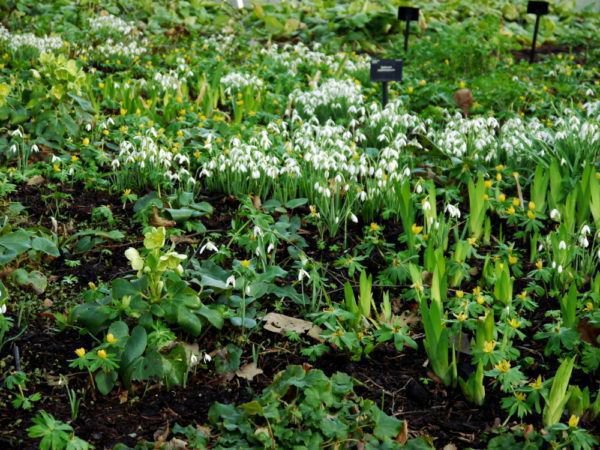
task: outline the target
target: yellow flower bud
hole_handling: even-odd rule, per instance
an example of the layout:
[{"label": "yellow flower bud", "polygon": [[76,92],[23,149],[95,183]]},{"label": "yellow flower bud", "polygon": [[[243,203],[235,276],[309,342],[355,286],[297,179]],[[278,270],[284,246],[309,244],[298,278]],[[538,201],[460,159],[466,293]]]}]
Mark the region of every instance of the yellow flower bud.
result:
[{"label": "yellow flower bud", "polygon": [[107,352],[104,350],[102,349],[97,351],[97,356],[102,359],[106,359],[107,357]]},{"label": "yellow flower bud", "polygon": [[568,424],[570,428],[577,428],[579,423],[580,418],[579,417],[575,415],[571,415],[568,421]]},{"label": "yellow flower bud", "polygon": [[118,340],[112,333],[108,333],[106,336],[106,339],[107,343],[111,344],[115,344]]},{"label": "yellow flower bud", "polygon": [[86,354],[86,350],[82,347],[75,350],[75,354],[80,358],[83,358],[85,355]]},{"label": "yellow flower bud", "polygon": [[506,373],[510,370],[511,366],[511,363],[507,360],[503,360],[496,364],[495,367],[498,371],[502,373]]},{"label": "yellow flower bud", "polygon": [[240,262],[240,265],[244,268],[249,268],[251,264],[251,261],[246,259]]}]

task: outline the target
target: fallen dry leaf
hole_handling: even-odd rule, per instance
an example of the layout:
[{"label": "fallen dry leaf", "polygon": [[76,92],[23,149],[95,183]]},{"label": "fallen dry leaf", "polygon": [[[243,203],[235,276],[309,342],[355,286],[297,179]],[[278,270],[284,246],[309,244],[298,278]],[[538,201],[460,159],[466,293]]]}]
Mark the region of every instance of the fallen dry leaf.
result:
[{"label": "fallen dry leaf", "polygon": [[171,220],[166,219],[162,217],[158,214],[158,209],[155,207],[153,207],[151,216],[149,220],[149,221],[152,226],[159,227],[163,226],[167,228],[174,227],[176,224],[176,222]]},{"label": "fallen dry leaf", "polygon": [[320,334],[322,333],[322,329],[318,326],[309,321],[292,317],[277,313],[271,312],[264,316],[262,320],[265,321],[264,329],[275,333],[282,334],[289,332],[294,332],[298,334],[306,334],[310,337],[318,341],[322,341]]},{"label": "fallen dry leaf", "polygon": [[43,177],[40,175],[35,175],[28,179],[26,184],[28,185],[26,186],[36,186],[44,183],[45,181],[44,177]]},{"label": "fallen dry leaf", "polygon": [[457,450],[457,446],[452,443],[449,443],[443,447],[443,450]]},{"label": "fallen dry leaf", "polygon": [[254,362],[243,365],[240,369],[236,371],[236,375],[240,378],[246,379],[251,382],[254,377],[258,375],[263,374],[263,370],[257,367],[255,363]]},{"label": "fallen dry leaf", "polygon": [[396,438],[396,441],[403,445],[408,441],[408,422],[407,420],[403,420],[402,425],[402,429]]},{"label": "fallen dry leaf", "polygon": [[470,89],[460,89],[456,91],[454,95],[454,99],[457,105],[462,111],[465,117],[468,116],[470,109],[474,102],[472,93]]}]

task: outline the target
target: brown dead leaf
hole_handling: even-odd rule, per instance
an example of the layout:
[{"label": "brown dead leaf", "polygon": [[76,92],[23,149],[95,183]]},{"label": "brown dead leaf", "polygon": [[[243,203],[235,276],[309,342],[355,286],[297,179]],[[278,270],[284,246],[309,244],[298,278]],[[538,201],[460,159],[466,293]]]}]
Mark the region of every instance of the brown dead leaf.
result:
[{"label": "brown dead leaf", "polygon": [[580,334],[582,340],[594,346],[598,347],[600,344],[599,340],[600,334],[600,329],[589,322],[588,318],[582,318],[577,325],[577,329]]},{"label": "brown dead leaf", "polygon": [[462,111],[465,117],[469,115],[469,111],[474,102],[472,93],[470,89],[463,88],[465,89],[460,89],[456,91],[454,95],[454,99],[457,105]]},{"label": "brown dead leaf", "polygon": [[292,317],[277,313],[271,312],[264,316],[262,320],[265,321],[264,329],[275,333],[282,334],[289,332],[294,332],[298,334],[305,334],[318,341],[322,341],[320,334],[322,333],[322,329],[318,326],[309,321]]},{"label": "brown dead leaf", "polygon": [[240,369],[236,371],[236,375],[240,378],[245,379],[249,381],[252,381],[254,377],[258,375],[263,374],[263,370],[257,367],[255,363],[254,362],[243,365]]},{"label": "brown dead leaf", "polygon": [[26,184],[28,185],[26,186],[36,186],[44,183],[45,181],[44,177],[43,177],[40,175],[35,175],[28,179]]},{"label": "brown dead leaf", "polygon": [[160,216],[156,207],[153,207],[151,216],[149,221],[151,225],[156,227],[160,227],[162,226],[168,228],[176,226],[176,222],[171,220],[166,219]]},{"label": "brown dead leaf", "polygon": [[155,442],[155,447],[153,448],[157,449],[161,448],[163,443],[165,442],[168,436],[170,431],[170,427],[168,421],[165,426],[165,427],[157,429],[153,435],[153,438]]},{"label": "brown dead leaf", "polygon": [[128,400],[128,391],[126,390],[122,390],[119,394],[119,403],[122,404],[126,403]]},{"label": "brown dead leaf", "polygon": [[260,196],[256,195],[252,195],[254,196],[251,196],[253,205],[255,209],[261,209],[262,205],[262,202]]},{"label": "brown dead leaf", "polygon": [[187,450],[188,448],[188,443],[185,441],[181,439],[176,438],[172,438],[169,442],[166,443],[165,449],[168,450]]},{"label": "brown dead leaf", "polygon": [[457,446],[452,443],[449,443],[443,447],[443,450],[457,450]]},{"label": "brown dead leaf", "polygon": [[408,421],[404,420],[402,424],[402,429],[396,438],[396,441],[403,445],[408,441]]}]

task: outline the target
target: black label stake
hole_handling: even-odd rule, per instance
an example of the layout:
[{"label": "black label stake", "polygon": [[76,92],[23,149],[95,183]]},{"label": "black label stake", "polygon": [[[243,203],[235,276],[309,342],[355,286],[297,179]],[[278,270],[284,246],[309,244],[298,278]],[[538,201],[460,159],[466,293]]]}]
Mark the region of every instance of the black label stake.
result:
[{"label": "black label stake", "polygon": [[541,16],[548,14],[549,10],[549,3],[545,1],[528,1],[527,14],[535,14],[536,18],[533,37],[532,44],[529,61],[531,63],[533,63],[535,59],[535,54],[537,38],[539,30],[539,25]]},{"label": "black label stake", "polygon": [[404,36],[404,52],[408,51],[408,45],[410,30],[410,21],[418,21],[419,15],[419,8],[411,7],[404,7],[402,6],[398,8],[398,21],[406,21]]},{"label": "black label stake", "polygon": [[370,74],[371,81],[376,82],[382,82],[382,106],[385,107],[388,102],[388,83],[392,81],[402,82],[403,72],[403,61],[394,59],[383,59],[379,60],[375,60],[371,61]]}]

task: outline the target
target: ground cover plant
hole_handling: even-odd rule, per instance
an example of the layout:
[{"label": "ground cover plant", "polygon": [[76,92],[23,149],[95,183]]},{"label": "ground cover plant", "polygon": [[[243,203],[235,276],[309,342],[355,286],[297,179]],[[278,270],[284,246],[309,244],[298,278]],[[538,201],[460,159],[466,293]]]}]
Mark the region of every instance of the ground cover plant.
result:
[{"label": "ground cover plant", "polygon": [[[361,1],[257,2],[240,9],[221,1],[86,2],[9,0],[0,4],[0,445],[4,448],[80,449],[95,448],[269,448],[273,449],[598,448],[600,436],[600,190],[599,12],[593,2],[555,1],[541,21],[536,62],[528,63],[534,16],[526,14],[527,2],[422,2],[419,21],[411,23],[410,47],[406,53],[397,8],[407,2]],[[404,81],[390,84],[390,103],[380,105],[380,84],[369,81],[372,58],[403,58]]]}]

